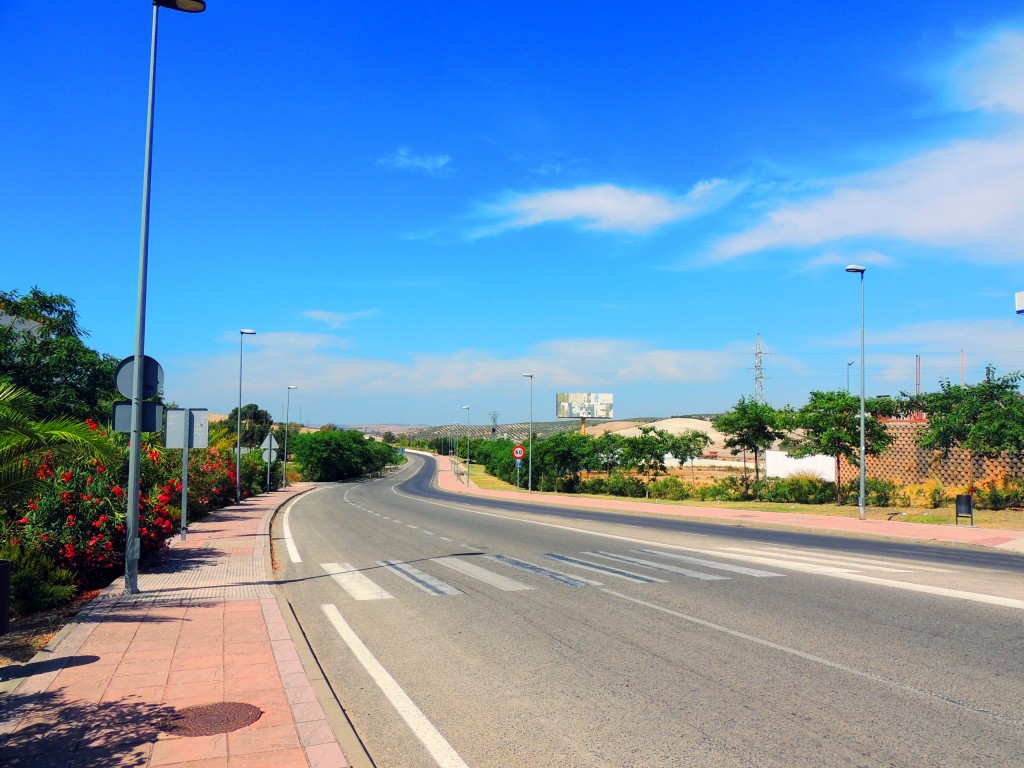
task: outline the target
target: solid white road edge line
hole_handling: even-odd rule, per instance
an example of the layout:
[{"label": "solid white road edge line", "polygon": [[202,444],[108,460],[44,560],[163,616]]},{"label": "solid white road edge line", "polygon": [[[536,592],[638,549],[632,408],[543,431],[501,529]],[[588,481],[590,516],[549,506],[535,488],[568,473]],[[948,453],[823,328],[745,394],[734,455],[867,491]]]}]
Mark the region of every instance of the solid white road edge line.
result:
[{"label": "solid white road edge line", "polygon": [[720,550],[700,549],[605,533],[585,530],[557,524],[505,516],[476,509],[466,506],[457,506],[428,500],[402,493],[392,488],[397,495],[420,502],[489,517],[547,527],[583,534],[658,547],[702,553],[708,555],[732,558],[769,565],[785,569],[794,570],[881,586],[1024,610],[1024,600],[903,582],[851,573],[838,569],[770,558],[739,554]]},{"label": "solid white road edge line", "polygon": [[302,561],[293,539],[290,527],[289,518],[292,507],[297,500],[296,499],[289,502],[285,510],[282,520],[282,530],[284,535],[285,543],[290,559],[292,563],[301,563]]},{"label": "solid white road edge line", "polygon": [[1024,725],[1022,722],[1003,714],[991,711],[972,704],[906,685],[870,672],[851,667],[802,651],[720,625],[608,589],[603,587],[602,592],[700,626],[738,638],[839,671],[871,680],[908,693],[937,700],[1003,721],[1016,725]]},{"label": "solid white road edge line", "polygon": [[470,768],[389,673],[369,650],[342,616],[334,604],[323,604],[320,609],[398,713],[421,742],[441,768]]}]

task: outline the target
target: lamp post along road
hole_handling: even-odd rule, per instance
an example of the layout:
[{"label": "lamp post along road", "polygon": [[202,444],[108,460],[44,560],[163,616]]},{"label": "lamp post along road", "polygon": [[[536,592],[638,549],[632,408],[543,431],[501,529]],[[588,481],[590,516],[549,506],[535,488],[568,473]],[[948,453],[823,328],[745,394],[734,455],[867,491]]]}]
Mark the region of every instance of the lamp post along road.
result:
[{"label": "lamp post along road", "polygon": [[139,486],[140,481],[143,374],[144,363],[146,303],[148,272],[148,253],[152,156],[159,7],[164,7],[191,13],[201,13],[206,7],[204,0],[154,0],[153,5],[144,168],[142,214],[137,300],[136,329],[134,351],[134,378],[132,392],[128,486],[126,518],[125,571],[125,593],[138,594],[138,563],[140,548],[138,536]]},{"label": "lamp post along road", "polygon": [[528,492],[532,492],[532,444],[533,422],[533,373],[525,373],[521,376],[528,378],[530,382],[530,415],[528,441]]},{"label": "lamp post along road", "polygon": [[251,329],[240,329],[239,381],[239,393],[236,430],[236,503],[240,503],[241,499],[241,422],[242,400],[243,341],[245,335],[253,335],[257,332]]},{"label": "lamp post along road", "polygon": [[466,405],[462,407],[467,411],[467,428],[466,432],[467,440],[466,473],[466,485],[469,486],[470,448],[470,405]]},{"label": "lamp post along road", "polygon": [[287,385],[286,408],[286,417],[285,424],[284,447],[283,474],[283,487],[287,487],[288,483],[287,478],[288,444],[288,438],[290,423],[289,419],[290,405],[290,394],[291,390],[297,389],[297,385]]},{"label": "lamp post along road", "polygon": [[858,499],[860,520],[866,520],[866,477],[865,454],[865,305],[864,282],[865,266],[852,264],[846,267],[846,272],[860,274],[861,302],[860,357],[860,414],[859,495]]}]

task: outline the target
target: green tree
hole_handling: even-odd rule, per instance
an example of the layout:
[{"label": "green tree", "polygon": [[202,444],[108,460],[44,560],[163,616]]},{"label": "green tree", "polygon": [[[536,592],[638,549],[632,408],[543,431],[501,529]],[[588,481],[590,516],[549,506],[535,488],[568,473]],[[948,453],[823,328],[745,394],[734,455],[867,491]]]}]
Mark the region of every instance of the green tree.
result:
[{"label": "green tree", "polygon": [[38,398],[35,408],[38,419],[51,419],[63,416],[80,421],[89,418],[102,423],[109,422],[114,401],[120,399],[115,387],[114,374],[118,361],[111,356],[99,353],[85,345],[83,340],[88,334],[79,326],[74,302],[66,296],[46,293],[34,287],[23,297],[18,291],[0,292],[0,372],[15,384]]},{"label": "green tree", "polygon": [[665,456],[670,453],[673,445],[673,437],[668,431],[649,426],[640,426],[638,436],[624,438],[623,465],[635,469],[646,476],[652,476],[657,477],[659,473],[666,473]]},{"label": "green tree", "polygon": [[755,462],[755,481],[759,481],[760,458],[762,453],[767,450],[777,441],[785,437],[785,414],[764,403],[741,396],[734,408],[714,420],[714,427],[727,438],[724,444],[734,456],[746,450],[753,454]]},{"label": "green tree", "polygon": [[621,465],[624,451],[625,439],[621,434],[614,432],[605,432],[593,439],[593,452],[596,459],[604,471],[610,474]]},{"label": "green tree", "polygon": [[[837,503],[841,501],[841,457],[859,467],[860,425],[860,401],[858,397],[843,390],[829,392],[813,391],[807,404],[795,414],[794,423],[802,434],[791,441],[788,453],[795,458],[813,455],[824,455],[834,458],[836,471],[836,491]],[[893,443],[893,437],[875,416],[892,411],[891,403],[881,399],[868,399],[865,403],[865,453],[870,456],[879,455]]]},{"label": "green tree", "polygon": [[[243,406],[241,412],[241,441],[242,447],[258,447],[270,432],[273,421],[271,414],[254,403],[250,403]],[[235,436],[238,425],[238,407],[232,409],[226,420],[225,427],[228,434]]]},{"label": "green tree", "polygon": [[573,431],[557,433],[541,440],[535,440],[533,448],[534,475],[542,478],[541,488],[547,487],[553,490],[560,490],[559,485],[563,486],[561,490],[573,491],[583,469],[589,469],[591,465],[597,466],[597,461],[593,453],[593,441],[589,437]]},{"label": "green tree", "polygon": [[941,383],[939,391],[907,398],[906,405],[910,410],[923,411],[928,414],[928,425],[919,438],[919,443],[924,449],[940,451],[944,459],[953,447],[959,446],[977,456],[993,458],[1004,452],[1024,452],[1024,400],[1021,396],[1019,385],[1024,374],[1017,372],[999,377],[992,366],[987,366],[984,381],[974,385],[957,386],[944,379]]},{"label": "green tree", "polygon": [[84,422],[67,418],[48,418],[37,421],[38,397],[14,384],[8,379],[0,378],[0,510],[9,510],[16,507],[34,494],[47,478],[37,475],[42,460],[52,454],[59,459],[93,456],[109,460],[114,454],[111,443],[99,436],[94,422]]},{"label": "green tree", "polygon": [[300,434],[295,438],[294,445],[290,442],[289,449],[294,453],[297,463],[301,465],[303,478],[307,480],[326,482],[356,478],[379,471],[397,459],[394,449],[382,442],[367,441],[361,433],[353,430],[331,430]]},{"label": "green tree", "polygon": [[712,442],[711,438],[704,432],[700,430],[685,430],[684,432],[673,437],[670,442],[670,452],[680,463],[684,464],[694,458],[701,455]]}]

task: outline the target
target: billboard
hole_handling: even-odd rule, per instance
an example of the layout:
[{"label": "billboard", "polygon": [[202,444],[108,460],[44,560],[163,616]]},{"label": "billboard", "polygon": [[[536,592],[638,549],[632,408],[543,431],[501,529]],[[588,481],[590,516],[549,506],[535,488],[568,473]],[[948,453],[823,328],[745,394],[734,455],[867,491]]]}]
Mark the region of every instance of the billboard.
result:
[{"label": "billboard", "polygon": [[613,395],[609,393],[556,393],[556,418],[592,418],[609,419],[613,418]]}]

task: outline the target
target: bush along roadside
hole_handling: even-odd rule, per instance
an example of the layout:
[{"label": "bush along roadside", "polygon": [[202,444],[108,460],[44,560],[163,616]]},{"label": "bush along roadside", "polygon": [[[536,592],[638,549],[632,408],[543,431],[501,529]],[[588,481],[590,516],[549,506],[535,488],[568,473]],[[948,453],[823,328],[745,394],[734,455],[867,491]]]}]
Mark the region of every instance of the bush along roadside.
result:
[{"label": "bush along roadside", "polygon": [[[47,453],[35,472],[40,483],[35,495],[13,508],[0,511],[0,557],[12,560],[12,609],[15,614],[52,607],[73,598],[78,590],[106,585],[123,572],[125,551],[128,458],[129,448],[125,435],[101,433],[115,448],[115,460],[86,459],[61,461]],[[181,497],[181,451],[162,449],[145,439],[153,436],[143,436],[140,471],[139,534],[143,558],[162,548],[179,529]],[[211,448],[191,451],[189,473],[189,514],[191,520],[234,503],[235,467],[233,457]],[[254,484],[243,489],[246,495],[263,490]],[[100,429],[94,422],[88,422],[90,429]],[[266,465],[261,462],[264,482]]]}]

